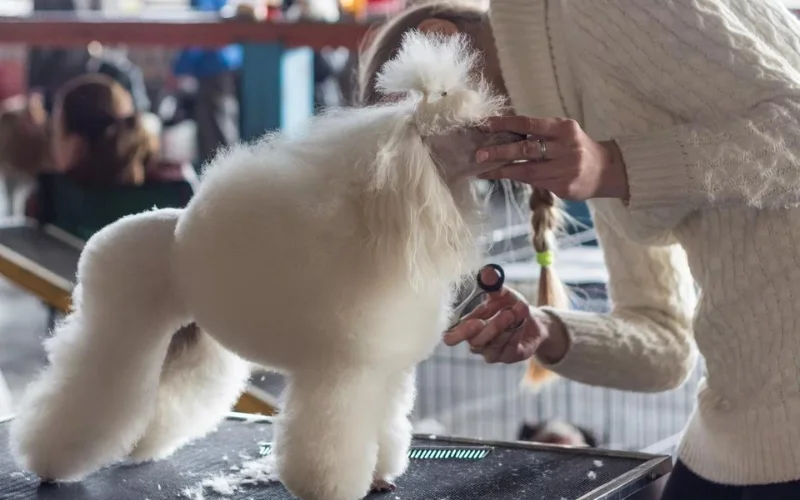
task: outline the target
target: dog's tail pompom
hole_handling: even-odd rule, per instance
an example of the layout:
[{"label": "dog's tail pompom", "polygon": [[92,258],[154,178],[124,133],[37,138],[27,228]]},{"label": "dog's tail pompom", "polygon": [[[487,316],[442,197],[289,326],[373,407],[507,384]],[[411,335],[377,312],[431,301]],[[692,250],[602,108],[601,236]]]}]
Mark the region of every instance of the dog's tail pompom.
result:
[{"label": "dog's tail pompom", "polygon": [[385,95],[398,94],[410,95],[418,99],[414,114],[414,121],[423,134],[433,134],[469,123],[473,123],[489,116],[498,114],[505,102],[502,98],[493,94],[489,86],[478,72],[479,53],[472,49],[469,37],[463,34],[447,35],[411,30],[405,34],[397,55],[385,63],[377,78],[376,88]]}]

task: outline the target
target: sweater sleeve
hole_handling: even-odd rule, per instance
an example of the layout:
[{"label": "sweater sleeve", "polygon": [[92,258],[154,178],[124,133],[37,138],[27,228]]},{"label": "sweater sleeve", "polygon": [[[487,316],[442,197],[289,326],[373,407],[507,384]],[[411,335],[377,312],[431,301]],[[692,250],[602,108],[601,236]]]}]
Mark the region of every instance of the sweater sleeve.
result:
[{"label": "sweater sleeve", "polygon": [[695,367],[697,359],[691,324],[696,297],[693,280],[689,271],[686,255],[678,244],[658,247],[645,246],[632,242],[616,231],[599,210],[592,210],[595,226],[602,247],[606,249],[604,257],[609,274],[609,293],[613,306],[610,313],[605,314],[549,309],[544,310],[560,319],[566,327],[569,337],[569,350],[563,359],[553,365],[538,359],[543,366],[569,379],[588,384],[641,392],[656,392],[675,388],[685,381]]},{"label": "sweater sleeve", "polygon": [[570,3],[574,45],[578,64],[617,82],[637,99],[664,109],[676,118],[677,125],[617,139],[626,165],[630,189],[630,211],[663,209],[687,212],[708,207],[747,206],[757,208],[786,208],[800,206],[800,70],[788,61],[798,59],[787,39],[800,37],[800,23],[784,7],[771,4],[776,0],[758,0],[770,3],[769,16],[757,17],[757,13],[745,11],[744,2],[709,0],[577,0]]}]

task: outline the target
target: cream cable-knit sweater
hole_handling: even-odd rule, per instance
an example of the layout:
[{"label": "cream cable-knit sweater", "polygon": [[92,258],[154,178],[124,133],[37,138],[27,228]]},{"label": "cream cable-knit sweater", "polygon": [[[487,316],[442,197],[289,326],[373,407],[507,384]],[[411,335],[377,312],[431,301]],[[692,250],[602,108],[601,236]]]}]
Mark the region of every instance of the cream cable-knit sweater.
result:
[{"label": "cream cable-knit sweater", "polygon": [[[661,391],[681,384],[695,364],[695,339],[707,363],[707,376],[699,391],[699,404],[687,428],[678,454],[688,467],[709,480],[731,484],[759,484],[800,479],[800,208],[800,23],[776,0],[491,0],[491,18],[506,84],[517,113],[538,116],[568,116],[578,120],[595,140],[617,139],[627,165],[631,196],[628,207],[616,200],[590,201],[609,272],[612,314],[555,311],[568,328],[572,343],[566,358],[550,368],[566,377],[587,383],[637,391]],[[693,290],[693,276],[703,290],[698,303]]]}]

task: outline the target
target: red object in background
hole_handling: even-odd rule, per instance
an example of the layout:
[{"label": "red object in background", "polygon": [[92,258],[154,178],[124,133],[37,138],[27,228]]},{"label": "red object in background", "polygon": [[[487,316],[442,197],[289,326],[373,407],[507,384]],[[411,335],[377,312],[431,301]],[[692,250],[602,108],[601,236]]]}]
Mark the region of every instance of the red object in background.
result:
[{"label": "red object in background", "polygon": [[25,93],[25,68],[23,63],[19,61],[11,59],[0,59],[0,102],[15,96],[21,95]]},{"label": "red object in background", "polygon": [[406,0],[367,0],[367,11],[369,16],[388,16],[396,14],[404,9],[406,5]]},{"label": "red object in background", "polygon": [[279,21],[282,17],[282,13],[280,7],[271,5],[268,5],[267,10],[267,14],[266,21]]}]

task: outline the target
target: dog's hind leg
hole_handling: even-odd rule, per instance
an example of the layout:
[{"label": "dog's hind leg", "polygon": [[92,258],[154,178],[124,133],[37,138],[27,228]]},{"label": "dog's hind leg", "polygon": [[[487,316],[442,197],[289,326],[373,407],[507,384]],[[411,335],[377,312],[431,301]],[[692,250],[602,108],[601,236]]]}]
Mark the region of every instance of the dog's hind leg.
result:
[{"label": "dog's hind leg", "polygon": [[234,404],[246,385],[250,374],[250,364],[221,346],[218,342],[193,323],[183,328],[173,337],[161,375],[155,412],[142,438],[136,445],[130,456],[136,461],[164,459],[181,446],[192,440],[203,436],[215,428]]},{"label": "dog's hind leg", "polygon": [[378,427],[383,411],[383,395],[385,388],[385,374],[361,367],[350,367],[347,372],[339,373],[318,369],[313,373],[297,373],[290,376],[281,413],[276,420],[275,453],[278,475],[289,491],[302,500],[360,500],[369,492],[377,459],[378,447]]},{"label": "dog's hind leg", "polygon": [[393,489],[393,480],[404,473],[409,463],[408,454],[412,438],[413,428],[409,418],[413,408],[416,394],[415,379],[415,368],[413,367],[396,374],[389,378],[385,394],[381,400],[384,407],[384,414],[379,426],[379,446],[378,459],[374,476],[373,490],[379,490]]},{"label": "dog's hind leg", "polygon": [[100,231],[87,242],[79,260],[78,283],[73,293],[73,311],[56,326],[53,336],[45,343],[50,365],[27,388],[11,427],[11,450],[20,465],[47,480],[77,479],[127,455],[144,432],[153,415],[163,362],[172,336],[189,318],[173,285],[171,274],[172,244],[180,210],[157,210],[123,218]]}]

